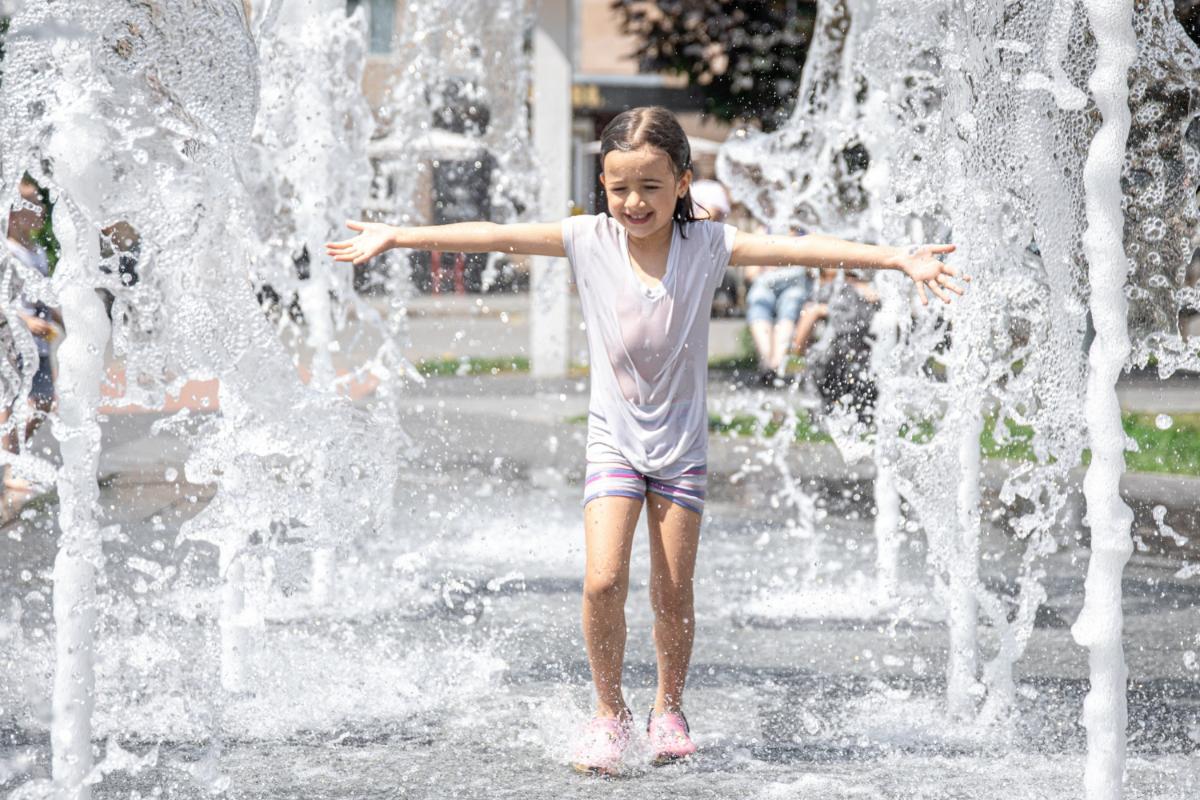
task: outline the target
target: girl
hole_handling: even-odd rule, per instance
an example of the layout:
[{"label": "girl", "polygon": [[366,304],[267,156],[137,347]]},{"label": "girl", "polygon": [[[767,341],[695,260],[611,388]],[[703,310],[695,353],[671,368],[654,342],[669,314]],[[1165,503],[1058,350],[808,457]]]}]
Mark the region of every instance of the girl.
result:
[{"label": "girl", "polygon": [[597,698],[596,715],[588,725],[572,763],[580,771],[608,775],[617,770],[632,735],[632,716],[620,690],[626,631],[624,612],[633,533],[644,504],[647,508],[651,559],[650,589],[658,667],[658,691],[646,726],[656,765],[689,756],[696,751],[681,709],[694,632],[692,582],[705,494],[707,429],[706,389],[709,312],[714,292],[727,265],[798,265],[903,270],[916,284],[923,303],[927,291],[946,302],[962,289],[951,280],[958,272],[934,257],[954,250],[952,244],[903,249],[854,243],[818,235],[795,237],[742,234],[731,226],[695,218],[689,188],[693,177],[688,139],[675,118],[663,107],[634,108],[617,116],[603,131],[600,159],[609,215],[579,216],[546,224],[463,223],[423,228],[400,228],[378,223],[348,222],[356,237],[326,246],[333,259],[358,265],[390,248],[460,252],[500,252],[568,258],[579,293],[592,365],[584,497],[586,564],[583,604],[583,630]]}]

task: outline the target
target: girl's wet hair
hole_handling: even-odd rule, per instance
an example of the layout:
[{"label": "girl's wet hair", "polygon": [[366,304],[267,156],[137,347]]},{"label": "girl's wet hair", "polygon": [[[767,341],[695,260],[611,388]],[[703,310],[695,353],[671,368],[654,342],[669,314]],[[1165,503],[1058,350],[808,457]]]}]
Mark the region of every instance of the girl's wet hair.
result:
[{"label": "girl's wet hair", "polygon": [[[604,129],[601,135],[600,159],[602,169],[606,155],[614,150],[631,151],[644,146],[649,146],[663,151],[669,158],[677,179],[692,168],[690,145],[686,134],[673,114],[661,106],[632,108],[616,116]],[[690,189],[683,197],[677,199],[672,218],[681,225],[696,221]]]}]

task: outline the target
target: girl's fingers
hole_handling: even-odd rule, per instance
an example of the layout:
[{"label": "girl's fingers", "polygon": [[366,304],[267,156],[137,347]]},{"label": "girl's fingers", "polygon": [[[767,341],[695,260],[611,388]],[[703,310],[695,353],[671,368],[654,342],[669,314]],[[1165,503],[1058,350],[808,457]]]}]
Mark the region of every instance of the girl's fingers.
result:
[{"label": "girl's fingers", "polygon": [[930,252],[936,254],[942,254],[954,252],[956,249],[956,245],[952,244],[935,244],[933,245],[925,245],[924,247],[929,249]]},{"label": "girl's fingers", "polygon": [[929,281],[928,284],[930,291],[939,299],[948,305],[950,302],[950,298],[935,281]]},{"label": "girl's fingers", "polygon": [[357,231],[363,231],[365,227],[365,223],[359,221],[351,220],[347,220],[346,225],[349,229]]},{"label": "girl's fingers", "polygon": [[928,298],[926,293],[924,283],[917,283],[918,294],[921,302],[923,306],[928,306]]},{"label": "girl's fingers", "polygon": [[964,294],[965,289],[952,281],[949,275],[943,273],[938,276],[937,280],[940,285],[953,292],[961,296]]}]

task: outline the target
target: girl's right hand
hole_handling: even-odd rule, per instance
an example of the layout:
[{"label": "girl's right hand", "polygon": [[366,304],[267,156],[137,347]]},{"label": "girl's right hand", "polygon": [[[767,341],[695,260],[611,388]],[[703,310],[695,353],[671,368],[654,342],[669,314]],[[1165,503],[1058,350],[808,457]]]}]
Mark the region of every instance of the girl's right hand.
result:
[{"label": "girl's right hand", "polygon": [[396,246],[396,229],[388,224],[360,221],[347,221],[347,227],[360,233],[350,239],[338,242],[326,243],[327,255],[340,262],[350,262],[356,265],[362,264],[383,252]]}]

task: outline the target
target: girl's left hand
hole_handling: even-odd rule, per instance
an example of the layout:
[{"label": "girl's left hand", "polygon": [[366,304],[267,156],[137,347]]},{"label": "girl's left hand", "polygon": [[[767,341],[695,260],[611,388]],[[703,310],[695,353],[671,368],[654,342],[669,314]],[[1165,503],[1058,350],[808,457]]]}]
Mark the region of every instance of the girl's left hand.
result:
[{"label": "girl's left hand", "polygon": [[937,255],[951,253],[957,248],[952,244],[928,244],[910,247],[896,258],[896,265],[917,284],[919,297],[923,305],[929,304],[926,288],[945,303],[951,302],[949,291],[960,296],[964,293],[965,287],[954,281],[955,277],[964,282],[970,282],[970,277],[962,274],[955,268],[936,258]]},{"label": "girl's left hand", "polygon": [[357,266],[387,250],[396,246],[395,229],[391,226],[381,223],[349,220],[346,225],[349,229],[359,232],[353,238],[338,242],[326,243],[327,255],[335,261],[352,263]]}]

